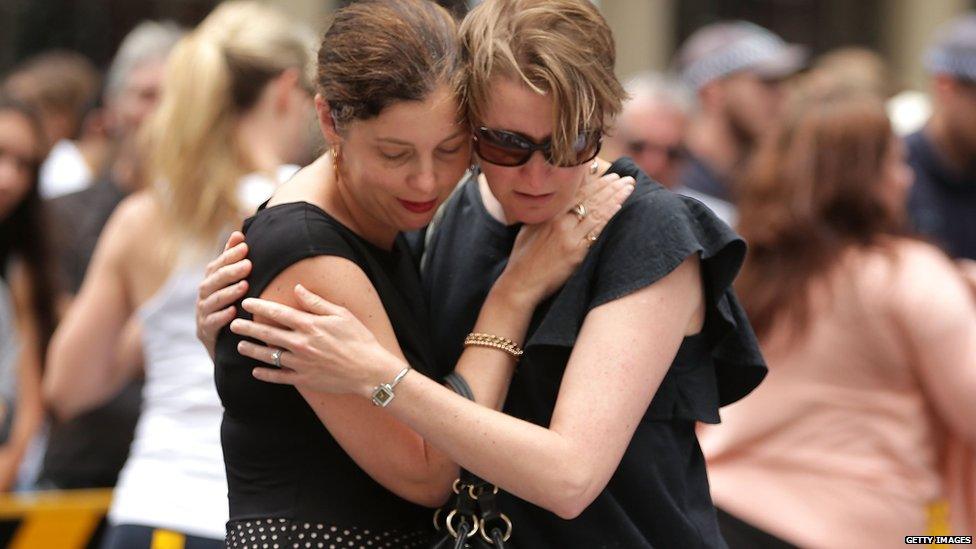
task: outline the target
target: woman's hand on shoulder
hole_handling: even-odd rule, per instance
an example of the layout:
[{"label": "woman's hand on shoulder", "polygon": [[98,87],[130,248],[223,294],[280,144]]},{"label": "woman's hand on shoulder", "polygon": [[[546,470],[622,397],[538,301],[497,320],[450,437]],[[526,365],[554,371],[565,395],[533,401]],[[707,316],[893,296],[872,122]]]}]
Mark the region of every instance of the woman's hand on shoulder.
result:
[{"label": "woman's hand on shoulder", "polygon": [[525,299],[527,304],[534,305],[546,298],[562,286],[586,256],[590,247],[635,188],[635,180],[629,176],[621,178],[618,174],[607,174],[599,178],[588,177],[577,193],[576,206],[564,215],[560,215],[544,223],[523,226],[518,235],[507,266],[496,287]]},{"label": "woman's hand on shoulder", "polygon": [[234,231],[230,236],[221,254],[207,265],[204,280],[200,283],[196,307],[196,317],[197,337],[203,344],[213,359],[217,334],[222,328],[236,317],[236,308],[232,305],[247,293],[248,284],[245,279],[250,273],[251,263],[247,256],[248,250],[242,232]]},{"label": "woman's hand on shoulder", "polygon": [[[243,355],[279,368],[254,368],[253,377],[266,382],[292,385],[320,393],[369,395],[380,379],[386,379],[378,367],[403,362],[382,346],[371,331],[350,311],[323,298],[300,285],[296,285],[293,293],[303,310],[265,299],[249,298],[243,302],[244,309],[258,318],[268,319],[269,324],[236,318],[231,324],[231,330],[236,334],[261,341],[263,345],[243,340],[238,345],[238,351]],[[278,363],[275,363],[275,354],[279,350]]]}]

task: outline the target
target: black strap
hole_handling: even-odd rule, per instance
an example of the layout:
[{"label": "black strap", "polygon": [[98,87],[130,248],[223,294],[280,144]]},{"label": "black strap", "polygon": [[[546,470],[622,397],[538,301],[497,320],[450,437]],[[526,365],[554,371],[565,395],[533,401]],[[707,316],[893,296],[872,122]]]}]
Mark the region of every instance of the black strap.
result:
[{"label": "black strap", "polygon": [[[501,515],[498,508],[495,493],[495,486],[467,470],[460,468],[460,480],[463,485],[470,485],[480,489],[481,493],[476,505],[465,490],[455,499],[455,508],[461,513],[468,516],[478,516],[484,525],[491,523],[492,527],[489,534],[496,547],[500,549],[504,549],[504,531],[496,526]],[[475,401],[473,392],[464,377],[455,371],[444,377],[444,382],[453,390],[460,395],[470,400]],[[470,530],[470,525],[464,520],[458,529],[458,537],[456,541],[455,549],[463,549],[466,545],[467,534]]]},{"label": "black strap", "polygon": [[472,401],[476,401],[474,395],[469,385],[463,376],[456,372],[452,372],[445,377],[444,380],[450,388],[460,395]]}]

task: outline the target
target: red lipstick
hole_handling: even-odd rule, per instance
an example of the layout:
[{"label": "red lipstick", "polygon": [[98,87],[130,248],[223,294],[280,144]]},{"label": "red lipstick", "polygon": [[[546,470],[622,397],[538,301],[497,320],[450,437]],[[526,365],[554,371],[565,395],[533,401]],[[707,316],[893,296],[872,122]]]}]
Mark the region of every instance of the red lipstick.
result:
[{"label": "red lipstick", "polygon": [[417,214],[429,212],[436,205],[437,201],[433,200],[425,202],[413,202],[401,199],[398,199],[402,206],[409,211]]}]

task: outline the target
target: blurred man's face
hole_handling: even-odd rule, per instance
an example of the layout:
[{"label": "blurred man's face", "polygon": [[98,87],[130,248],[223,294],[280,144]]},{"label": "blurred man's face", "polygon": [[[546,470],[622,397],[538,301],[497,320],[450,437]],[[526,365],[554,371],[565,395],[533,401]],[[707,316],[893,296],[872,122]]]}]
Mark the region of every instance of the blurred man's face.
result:
[{"label": "blurred man's face", "polygon": [[673,188],[678,182],[678,175],[685,155],[683,144],[688,120],[686,116],[676,107],[651,99],[637,99],[625,107],[611,140],[612,150],[631,157],[640,168],[651,177],[669,188]]},{"label": "blurred man's face", "polygon": [[782,102],[781,83],[777,81],[765,80],[752,72],[744,71],[725,78],[721,84],[723,88],[725,114],[733,130],[742,143],[749,147],[753,146],[764,133],[770,128],[780,112]]},{"label": "blurred man's face", "polygon": [[113,136],[120,139],[125,139],[131,137],[136,133],[150,113],[154,110],[158,102],[164,75],[165,60],[161,59],[142,63],[132,70],[122,89],[108,106],[110,111]]},{"label": "blurred man's face", "polygon": [[[976,82],[966,81],[947,77],[947,81],[943,86],[938,98],[946,114],[946,122],[950,133],[949,138],[953,140],[955,147],[962,152],[967,153],[972,157],[976,157]],[[970,167],[976,166],[975,159]]]}]

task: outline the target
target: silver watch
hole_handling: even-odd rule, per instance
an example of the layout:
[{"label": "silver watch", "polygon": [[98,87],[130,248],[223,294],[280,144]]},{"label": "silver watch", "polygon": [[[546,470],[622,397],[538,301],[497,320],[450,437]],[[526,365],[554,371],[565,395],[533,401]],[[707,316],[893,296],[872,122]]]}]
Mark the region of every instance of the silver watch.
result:
[{"label": "silver watch", "polygon": [[408,365],[399,372],[391,383],[378,385],[373,391],[372,396],[372,402],[375,406],[382,407],[388,406],[395,396],[394,389],[412,368]]}]

